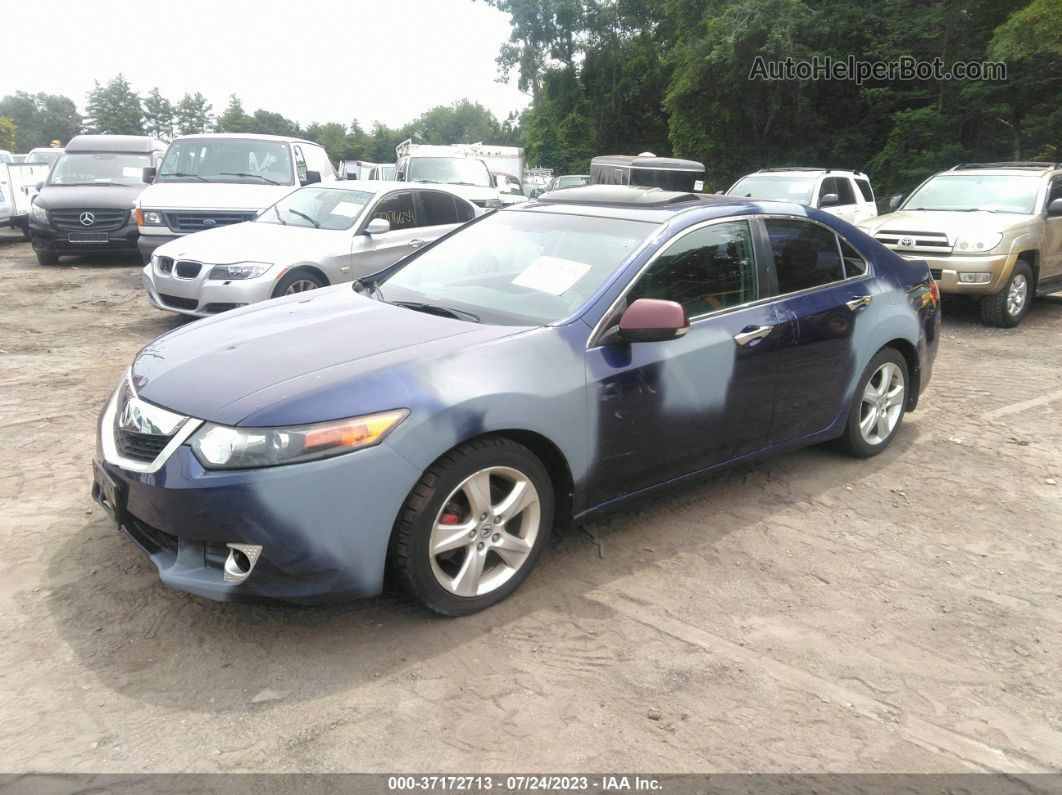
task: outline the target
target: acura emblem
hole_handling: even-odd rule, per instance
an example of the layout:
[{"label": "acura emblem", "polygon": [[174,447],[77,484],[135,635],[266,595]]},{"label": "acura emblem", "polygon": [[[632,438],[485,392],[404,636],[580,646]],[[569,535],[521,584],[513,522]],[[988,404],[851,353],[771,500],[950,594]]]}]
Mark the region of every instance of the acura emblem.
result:
[{"label": "acura emblem", "polygon": [[84,226],[90,226],[94,224],[95,218],[93,212],[86,211],[81,213],[79,217],[80,223]]},{"label": "acura emblem", "polygon": [[915,244],[915,240],[910,237],[903,237],[898,241],[900,246],[907,247],[913,247]]}]

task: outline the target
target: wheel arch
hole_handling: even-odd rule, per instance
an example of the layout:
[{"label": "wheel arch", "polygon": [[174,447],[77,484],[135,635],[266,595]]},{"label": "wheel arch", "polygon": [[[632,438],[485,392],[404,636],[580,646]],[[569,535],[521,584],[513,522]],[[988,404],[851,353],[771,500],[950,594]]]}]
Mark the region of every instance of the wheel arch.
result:
[{"label": "wheel arch", "polygon": [[323,282],[323,286],[330,286],[332,283],[326,274],[316,265],[312,263],[296,263],[284,269],[278,276],[274,284],[274,291],[283,279],[295,272],[304,272],[312,275],[318,278]]},{"label": "wheel arch", "polygon": [[1040,253],[1038,249],[1030,248],[1019,252],[1016,257],[1015,264],[1020,261],[1028,262],[1033,274],[1033,284],[1029,293],[1035,293],[1038,285],[1040,270]]},{"label": "wheel arch", "polygon": [[492,431],[469,439],[462,443],[488,437],[503,437],[527,447],[543,464],[549,473],[554,493],[555,502],[554,521],[557,526],[564,528],[570,526],[573,509],[574,483],[570,466],[564,454],[555,443],[540,433],[523,429],[512,428]]},{"label": "wheel arch", "polygon": [[921,371],[917,349],[910,341],[904,338],[896,338],[883,345],[881,349],[892,348],[898,351],[904,358],[907,366],[910,385],[907,398],[906,411],[914,411],[917,406],[920,393],[921,377]]}]

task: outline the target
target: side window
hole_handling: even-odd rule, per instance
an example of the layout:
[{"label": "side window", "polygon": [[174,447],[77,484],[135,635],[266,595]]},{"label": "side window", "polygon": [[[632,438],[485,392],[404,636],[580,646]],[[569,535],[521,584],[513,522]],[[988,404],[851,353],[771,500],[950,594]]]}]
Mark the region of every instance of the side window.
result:
[{"label": "side window", "polygon": [[1047,199],[1045,208],[1050,205],[1052,201],[1062,198],[1062,177],[1058,177],[1052,183],[1048,191]]},{"label": "side window", "polygon": [[779,294],[791,293],[845,279],[844,266],[841,259],[837,236],[825,227],[805,220],[782,218],[765,218],[764,222],[767,230],[774,259],[778,282]]},{"label": "side window", "polygon": [[425,226],[430,226],[450,224],[454,224],[458,222],[453,196],[445,193],[434,191],[421,191],[420,195],[424,216],[421,223]]},{"label": "side window", "polygon": [[378,203],[372,214],[372,218],[383,218],[389,222],[392,230],[409,229],[419,225],[415,216],[413,196],[411,191],[402,191],[388,195]]},{"label": "side window", "polygon": [[665,250],[641,277],[628,294],[628,302],[641,298],[652,298],[676,301],[684,306],[691,318],[756,300],[758,296],[757,275],[750,230],[747,221],[735,221],[711,225],[685,235]]},{"label": "side window", "polygon": [[455,198],[455,203],[458,221],[462,223],[472,220],[476,214],[475,207],[469,202],[460,198]]},{"label": "side window", "polygon": [[838,195],[839,199],[838,206],[850,205],[855,203],[855,199],[849,178],[831,177],[823,180],[822,186],[820,192],[820,198],[830,193],[834,193]]},{"label": "side window", "polygon": [[863,199],[865,202],[874,203],[874,198],[871,186],[868,180],[856,178],[855,182],[858,187]]},{"label": "side window", "polygon": [[845,240],[838,238],[840,244],[844,266],[845,276],[849,278],[854,276],[866,274],[868,269],[867,262],[861,254]]},{"label": "side window", "polygon": [[307,168],[306,161],[300,146],[293,146],[298,181],[301,183],[305,182],[307,175]]}]

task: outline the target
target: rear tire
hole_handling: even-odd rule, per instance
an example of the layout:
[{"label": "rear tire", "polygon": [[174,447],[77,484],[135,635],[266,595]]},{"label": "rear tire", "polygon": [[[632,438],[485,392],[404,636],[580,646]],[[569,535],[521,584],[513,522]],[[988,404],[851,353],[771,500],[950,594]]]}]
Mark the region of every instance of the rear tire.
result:
[{"label": "rear tire", "polygon": [[886,449],[899,429],[905,412],[910,381],[906,359],[893,347],[885,347],[876,354],[868,365],[858,383],[853,399],[844,433],[837,441],[838,447],[851,455],[861,458],[868,458],[877,455]]},{"label": "rear tire", "polygon": [[1018,260],[1008,281],[998,293],[983,297],[981,301],[981,313],[983,322],[990,326],[1005,328],[1015,327],[1021,322],[1028,310],[1034,296],[1034,280],[1031,266],[1024,260]]},{"label": "rear tire", "polygon": [[308,271],[296,269],[286,274],[278,283],[272,294],[273,298],[307,291],[327,286],[327,282],[320,277]]},{"label": "rear tire", "polygon": [[524,446],[503,437],[488,437],[463,444],[438,459],[424,474],[408,496],[396,522],[388,553],[389,567],[397,583],[420,604],[437,613],[448,616],[467,615],[497,604],[513,593],[532,571],[547,543],[554,519],[554,494],[549,474],[540,460]]},{"label": "rear tire", "polygon": [[59,256],[48,252],[37,251],[35,252],[39,265],[46,266],[51,266],[59,263]]}]

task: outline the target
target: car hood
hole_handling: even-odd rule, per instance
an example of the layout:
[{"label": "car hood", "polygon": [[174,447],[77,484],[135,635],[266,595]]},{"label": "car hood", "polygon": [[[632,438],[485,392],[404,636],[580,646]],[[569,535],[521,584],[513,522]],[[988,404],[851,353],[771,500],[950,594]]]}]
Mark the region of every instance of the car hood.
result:
[{"label": "car hood", "polygon": [[132,367],[133,384],[141,398],[181,414],[222,424],[254,426],[306,424],[408,406],[418,386],[410,371],[428,361],[529,330],[525,327],[481,325],[413,311],[359,296],[347,284],[257,304],[190,324],[157,338],[140,351]]},{"label": "car hood", "polygon": [[879,216],[860,222],[857,226],[870,234],[886,229],[900,231],[925,232],[944,232],[952,240],[965,234],[989,232],[1003,232],[1028,222],[1029,216],[982,211],[962,212],[932,211],[901,211]]},{"label": "car hood", "polygon": [[259,210],[269,206],[299,187],[295,185],[278,186],[259,184],[206,183],[196,181],[175,183],[164,182],[149,185],[139,197],[139,206],[148,209],[214,209]]},{"label": "car hood", "polygon": [[317,261],[320,256],[334,253],[337,248],[349,247],[350,232],[340,232],[295,226],[252,222],[245,222],[187,235],[166,243],[155,250],[156,255],[216,264],[243,262],[285,263],[295,261]]},{"label": "car hood", "polygon": [[137,198],[148,186],[143,183],[131,186],[123,185],[98,186],[92,185],[45,185],[36,195],[35,203],[42,208],[50,210],[71,209],[132,209]]}]

